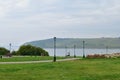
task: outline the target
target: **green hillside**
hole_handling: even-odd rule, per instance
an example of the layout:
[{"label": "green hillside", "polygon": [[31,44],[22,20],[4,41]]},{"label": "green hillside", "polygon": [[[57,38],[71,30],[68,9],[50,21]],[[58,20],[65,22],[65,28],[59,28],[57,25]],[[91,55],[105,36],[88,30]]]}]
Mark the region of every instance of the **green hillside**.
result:
[{"label": "green hillside", "polygon": [[[85,41],[85,47],[88,48],[106,48],[104,47],[108,46],[108,48],[120,48],[120,38],[57,38],[56,41],[57,48],[65,48],[66,45],[68,48],[73,48],[73,47],[75,44],[77,48],[82,48],[83,44],[83,41]],[[45,48],[53,48],[53,42],[54,44],[52,37],[51,39],[41,40],[29,42],[28,42],[24,44],[29,44],[40,47]]]}]

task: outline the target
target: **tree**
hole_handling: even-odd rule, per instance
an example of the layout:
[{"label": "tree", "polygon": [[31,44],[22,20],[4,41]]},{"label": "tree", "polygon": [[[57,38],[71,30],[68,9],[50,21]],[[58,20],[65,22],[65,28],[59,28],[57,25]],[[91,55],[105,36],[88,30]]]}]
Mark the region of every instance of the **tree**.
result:
[{"label": "tree", "polygon": [[0,47],[0,55],[5,55],[9,53],[9,50],[5,49],[7,48]]},{"label": "tree", "polygon": [[49,56],[48,52],[43,49],[39,47],[37,47],[30,45],[22,45],[17,52],[17,54],[22,55],[31,55],[32,57],[32,55],[45,56]]},{"label": "tree", "polygon": [[14,55],[18,55],[17,52],[18,51],[12,51],[11,54]]}]

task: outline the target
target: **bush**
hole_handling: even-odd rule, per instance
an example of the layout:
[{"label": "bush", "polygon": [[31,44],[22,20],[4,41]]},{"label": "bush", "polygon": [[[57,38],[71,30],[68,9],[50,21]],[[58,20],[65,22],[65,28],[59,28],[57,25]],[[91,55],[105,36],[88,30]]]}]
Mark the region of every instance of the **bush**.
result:
[{"label": "bush", "polygon": [[12,51],[11,54],[14,55],[18,55],[17,52],[18,51]]},{"label": "bush", "polygon": [[106,58],[104,54],[95,54],[93,55],[87,55],[87,58]]},{"label": "bush", "polygon": [[32,57],[32,55],[45,56],[49,56],[48,52],[43,49],[39,47],[37,47],[30,45],[25,45],[21,46],[17,52],[18,55],[31,55]]},{"label": "bush", "polygon": [[5,55],[9,53],[9,50],[5,49],[7,48],[0,47],[0,55]]}]

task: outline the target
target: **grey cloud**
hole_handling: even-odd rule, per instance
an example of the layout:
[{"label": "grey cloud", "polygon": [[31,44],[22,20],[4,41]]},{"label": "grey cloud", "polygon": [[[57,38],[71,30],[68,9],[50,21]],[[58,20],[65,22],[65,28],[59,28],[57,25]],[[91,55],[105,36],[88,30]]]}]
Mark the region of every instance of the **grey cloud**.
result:
[{"label": "grey cloud", "polygon": [[120,5],[119,7],[120,1],[118,0],[71,0],[11,0],[13,1],[7,0],[1,0],[0,3],[0,18],[1,29],[0,31],[2,34],[0,34],[0,37],[3,33],[5,35],[3,39],[2,37],[1,40],[9,42],[8,38],[10,41],[23,42],[27,41],[28,40],[42,39],[47,38],[54,36],[63,37],[93,37],[91,36],[95,37],[95,36],[94,33],[97,35],[96,37],[101,36],[106,36],[110,35],[114,36],[119,33],[119,29],[120,23],[119,25],[120,17]]}]

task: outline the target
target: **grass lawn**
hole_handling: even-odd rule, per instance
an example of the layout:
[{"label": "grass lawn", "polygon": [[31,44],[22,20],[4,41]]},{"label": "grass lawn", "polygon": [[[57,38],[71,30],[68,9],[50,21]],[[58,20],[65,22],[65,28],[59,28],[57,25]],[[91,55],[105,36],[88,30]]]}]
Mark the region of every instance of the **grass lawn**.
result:
[{"label": "grass lawn", "polygon": [[[0,57],[0,62],[14,62],[27,61],[34,61],[47,60],[53,60],[53,57],[47,56],[20,56],[14,57],[15,56],[8,58],[3,58],[1,59]],[[57,57],[57,59],[65,59],[65,57]]]},{"label": "grass lawn", "polygon": [[0,64],[0,79],[3,80],[120,80],[120,59],[85,59],[81,60],[70,61],[62,62],[42,63],[32,64]]}]

